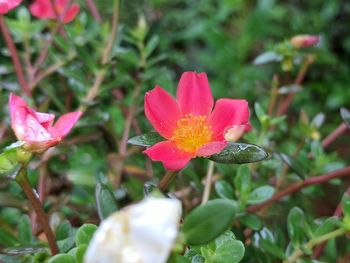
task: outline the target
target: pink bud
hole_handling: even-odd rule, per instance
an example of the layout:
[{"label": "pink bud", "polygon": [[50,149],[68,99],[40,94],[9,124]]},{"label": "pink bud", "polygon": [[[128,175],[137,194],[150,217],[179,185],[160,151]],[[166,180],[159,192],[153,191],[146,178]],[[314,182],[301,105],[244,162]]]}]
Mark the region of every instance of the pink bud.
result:
[{"label": "pink bud", "polygon": [[320,39],[320,36],[312,35],[297,35],[293,37],[292,37],[290,41],[293,47],[298,48],[304,48],[308,47],[313,46],[319,43]]},{"label": "pink bud", "polygon": [[[30,11],[32,15],[41,19],[57,19],[58,17],[57,16],[61,17],[63,14],[62,21],[64,23],[68,23],[72,21],[76,16],[80,10],[80,6],[78,4],[74,3],[70,5],[70,1],[68,0],[52,0],[54,1],[46,0],[34,0],[30,7]],[[53,1],[54,5],[53,7],[52,3]]]},{"label": "pink bud", "polygon": [[23,0],[0,0],[0,14],[5,14],[9,12],[11,10],[18,6],[22,1]]},{"label": "pink bud", "polygon": [[55,124],[53,124],[55,116],[52,114],[37,112],[30,108],[23,99],[11,93],[9,100],[9,104],[11,119],[11,126],[19,140],[26,142],[25,149],[35,152],[42,152],[51,147],[57,144],[69,133],[82,114],[81,112],[72,112],[65,114],[59,118]]}]

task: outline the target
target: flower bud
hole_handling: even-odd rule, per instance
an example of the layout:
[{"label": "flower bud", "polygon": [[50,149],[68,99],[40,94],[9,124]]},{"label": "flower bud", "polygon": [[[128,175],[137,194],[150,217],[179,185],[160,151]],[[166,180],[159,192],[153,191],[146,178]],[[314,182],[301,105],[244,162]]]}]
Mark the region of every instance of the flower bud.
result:
[{"label": "flower bud", "polygon": [[296,48],[304,48],[308,47],[313,46],[319,43],[320,39],[320,36],[314,35],[297,35],[293,37],[292,37],[290,41],[293,47]]},{"label": "flower bud", "polygon": [[176,237],[181,214],[181,204],[178,200],[172,199],[149,197],[137,204],[129,206],[121,211],[114,213],[101,223],[100,227],[95,233],[86,252],[84,262],[89,263],[165,263],[169,255]]}]

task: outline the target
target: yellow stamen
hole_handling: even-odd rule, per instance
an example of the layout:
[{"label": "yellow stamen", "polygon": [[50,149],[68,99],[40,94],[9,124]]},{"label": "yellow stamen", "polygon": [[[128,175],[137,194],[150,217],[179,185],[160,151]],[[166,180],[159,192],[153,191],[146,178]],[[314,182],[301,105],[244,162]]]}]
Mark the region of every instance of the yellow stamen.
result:
[{"label": "yellow stamen", "polygon": [[205,144],[210,142],[212,139],[212,134],[213,134],[211,126],[208,125],[207,121],[206,116],[202,115],[198,115],[196,116],[192,114],[187,114],[177,122],[177,126],[175,130],[171,139],[177,146],[177,147],[186,152],[194,153]]}]

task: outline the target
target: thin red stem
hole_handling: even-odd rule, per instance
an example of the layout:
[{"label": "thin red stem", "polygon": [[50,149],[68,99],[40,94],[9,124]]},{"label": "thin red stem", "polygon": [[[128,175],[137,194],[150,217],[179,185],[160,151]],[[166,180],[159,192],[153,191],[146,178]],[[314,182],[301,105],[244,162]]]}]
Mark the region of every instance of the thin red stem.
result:
[{"label": "thin red stem", "polygon": [[342,123],[330,134],[322,141],[322,147],[325,148],[326,148],[342,134],[348,129],[347,125],[344,123]]},{"label": "thin red stem", "polygon": [[92,15],[98,23],[101,23],[102,22],[101,15],[100,15],[98,10],[94,2],[94,0],[86,0],[87,5],[90,10],[90,11]]},{"label": "thin red stem", "polygon": [[3,15],[0,15],[0,27],[5,40],[7,46],[11,55],[12,60],[14,65],[16,74],[20,85],[21,86],[23,91],[26,95],[31,97],[32,95],[28,85],[27,84],[24,76],[22,67],[18,54],[17,50],[10,33],[7,26]]},{"label": "thin red stem", "polygon": [[254,205],[247,208],[246,211],[251,213],[254,212],[258,211],[266,207],[288,195],[298,191],[303,188],[312,185],[321,184],[333,179],[342,177],[350,175],[350,166],[343,168],[327,174],[318,176],[312,177],[300,182],[293,183],[283,190],[277,193],[271,198],[263,203],[262,203],[258,205]]}]

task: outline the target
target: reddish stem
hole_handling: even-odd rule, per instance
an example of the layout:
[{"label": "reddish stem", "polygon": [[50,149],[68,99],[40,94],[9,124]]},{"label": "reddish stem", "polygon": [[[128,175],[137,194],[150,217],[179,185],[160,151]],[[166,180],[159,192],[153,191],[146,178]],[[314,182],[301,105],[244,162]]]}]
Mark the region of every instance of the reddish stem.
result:
[{"label": "reddish stem", "polygon": [[322,141],[322,147],[325,148],[326,148],[335,140],[349,128],[347,126],[344,122],[341,124],[330,134]]},{"label": "reddish stem", "polygon": [[28,85],[27,84],[24,76],[22,67],[18,54],[17,50],[10,33],[7,26],[3,15],[0,15],[0,27],[5,40],[7,46],[11,55],[12,60],[14,65],[16,74],[20,85],[21,85],[23,91],[26,95],[31,97],[32,95]]},{"label": "reddish stem", "polygon": [[283,197],[298,191],[303,188],[312,185],[321,184],[333,179],[342,177],[350,175],[350,166],[343,168],[327,174],[318,176],[312,177],[300,182],[293,183],[283,190],[277,193],[271,198],[263,203],[262,203],[258,205],[253,205],[247,208],[246,211],[252,213],[260,210],[283,198]]},{"label": "reddish stem", "polygon": [[95,5],[94,0],[86,0],[87,5],[90,10],[90,11],[92,15],[98,23],[101,23],[102,21],[101,17],[98,10]]}]

